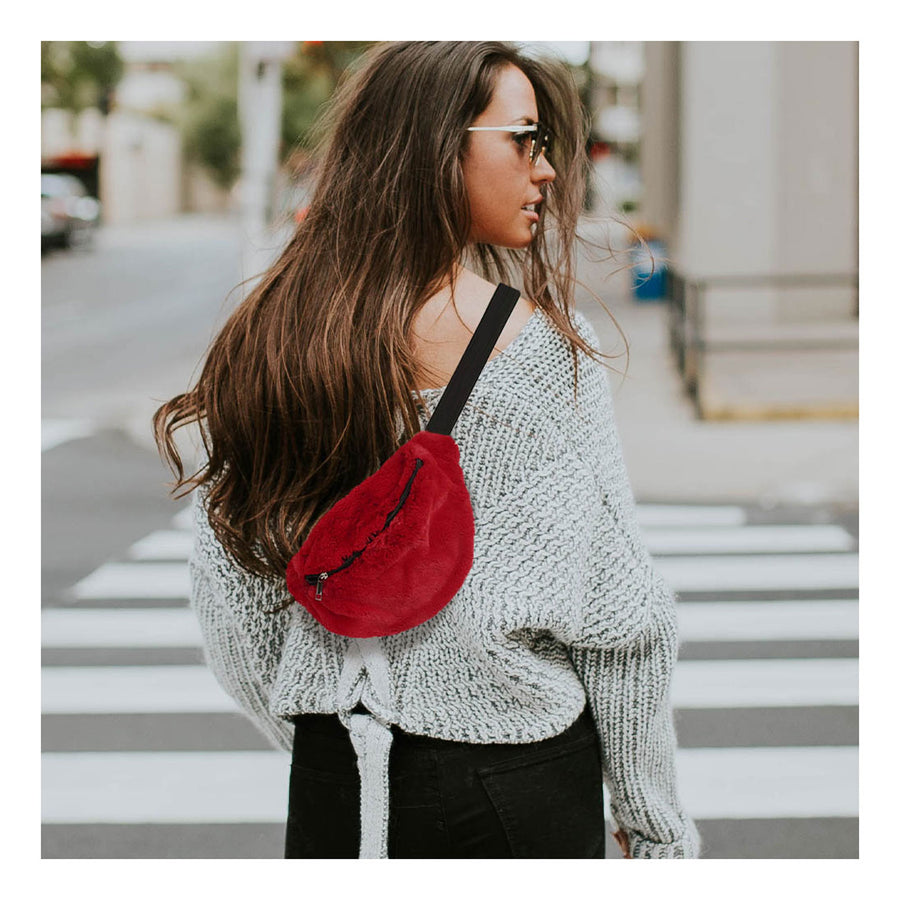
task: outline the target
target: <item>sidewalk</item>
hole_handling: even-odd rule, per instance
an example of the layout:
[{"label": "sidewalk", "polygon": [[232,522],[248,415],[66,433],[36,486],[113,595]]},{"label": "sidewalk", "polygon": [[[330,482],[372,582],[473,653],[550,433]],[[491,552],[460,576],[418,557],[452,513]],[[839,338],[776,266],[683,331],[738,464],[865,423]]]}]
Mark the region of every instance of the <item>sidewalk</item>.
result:
[{"label": "sidewalk", "polygon": [[[858,421],[799,420],[714,422],[697,420],[693,405],[684,391],[668,345],[666,303],[633,301],[628,271],[602,280],[602,266],[594,265],[578,269],[607,305],[630,341],[630,361],[626,378],[612,371],[610,378],[624,455],[637,499],[641,502],[732,502],[756,504],[764,507],[830,505],[855,507],[858,501]],[[602,308],[583,291],[579,291],[577,306],[594,323],[604,352],[619,352],[624,347],[620,336]],[[624,359],[610,361],[619,374],[624,370]]]}]

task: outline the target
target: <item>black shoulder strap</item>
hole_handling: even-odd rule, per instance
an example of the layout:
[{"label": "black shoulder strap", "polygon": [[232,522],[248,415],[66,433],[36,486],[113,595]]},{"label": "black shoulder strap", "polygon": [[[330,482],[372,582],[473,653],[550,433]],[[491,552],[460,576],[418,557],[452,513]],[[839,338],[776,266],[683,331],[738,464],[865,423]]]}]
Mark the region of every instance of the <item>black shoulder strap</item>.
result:
[{"label": "black shoulder strap", "polygon": [[470,340],[425,429],[431,432],[449,435],[493,349],[520,295],[519,291],[501,282],[496,289],[488,306]]}]

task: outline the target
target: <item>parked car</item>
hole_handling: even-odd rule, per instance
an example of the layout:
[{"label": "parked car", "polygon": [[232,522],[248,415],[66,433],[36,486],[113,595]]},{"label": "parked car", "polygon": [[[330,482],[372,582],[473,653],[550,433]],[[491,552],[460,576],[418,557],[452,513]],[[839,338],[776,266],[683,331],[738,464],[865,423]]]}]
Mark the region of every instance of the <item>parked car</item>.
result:
[{"label": "parked car", "polygon": [[74,175],[41,173],[41,233],[42,251],[49,246],[69,246],[88,243],[99,221],[100,203],[89,195],[83,183]]}]

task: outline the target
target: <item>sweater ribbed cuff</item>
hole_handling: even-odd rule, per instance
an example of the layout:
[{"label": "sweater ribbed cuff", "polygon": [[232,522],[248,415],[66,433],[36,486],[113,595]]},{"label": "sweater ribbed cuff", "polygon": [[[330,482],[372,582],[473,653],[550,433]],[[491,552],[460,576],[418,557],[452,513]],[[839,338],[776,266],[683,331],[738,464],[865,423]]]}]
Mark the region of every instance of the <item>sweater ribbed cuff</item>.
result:
[{"label": "sweater ribbed cuff", "polygon": [[636,859],[673,859],[698,858],[700,854],[701,841],[699,833],[692,822],[677,841],[662,843],[650,840],[637,833],[629,833],[628,838],[631,855]]}]

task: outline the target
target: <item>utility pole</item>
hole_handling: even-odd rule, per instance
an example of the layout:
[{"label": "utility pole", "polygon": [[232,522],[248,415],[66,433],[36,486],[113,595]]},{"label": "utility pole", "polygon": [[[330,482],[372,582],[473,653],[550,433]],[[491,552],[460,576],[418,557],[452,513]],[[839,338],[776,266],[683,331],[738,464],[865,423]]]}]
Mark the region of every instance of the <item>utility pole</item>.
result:
[{"label": "utility pole", "polygon": [[238,105],[242,148],[240,190],[241,225],[243,237],[242,278],[255,278],[266,269],[279,249],[276,236],[270,230],[275,200],[276,175],[278,170],[282,104],[281,72],[282,61],[292,53],[296,42],[283,41],[271,42],[249,41],[239,43],[239,76]]},{"label": "utility pole", "polygon": [[[585,80],[583,100],[590,117],[590,132],[588,138],[588,147],[583,151],[593,154],[593,144],[595,132],[595,85],[594,62],[594,41],[589,41],[587,58],[584,64],[585,68]],[[593,155],[591,155],[591,170],[592,176],[588,182],[585,199],[585,210],[592,212],[595,205],[595,195],[596,189],[593,177]]]}]

